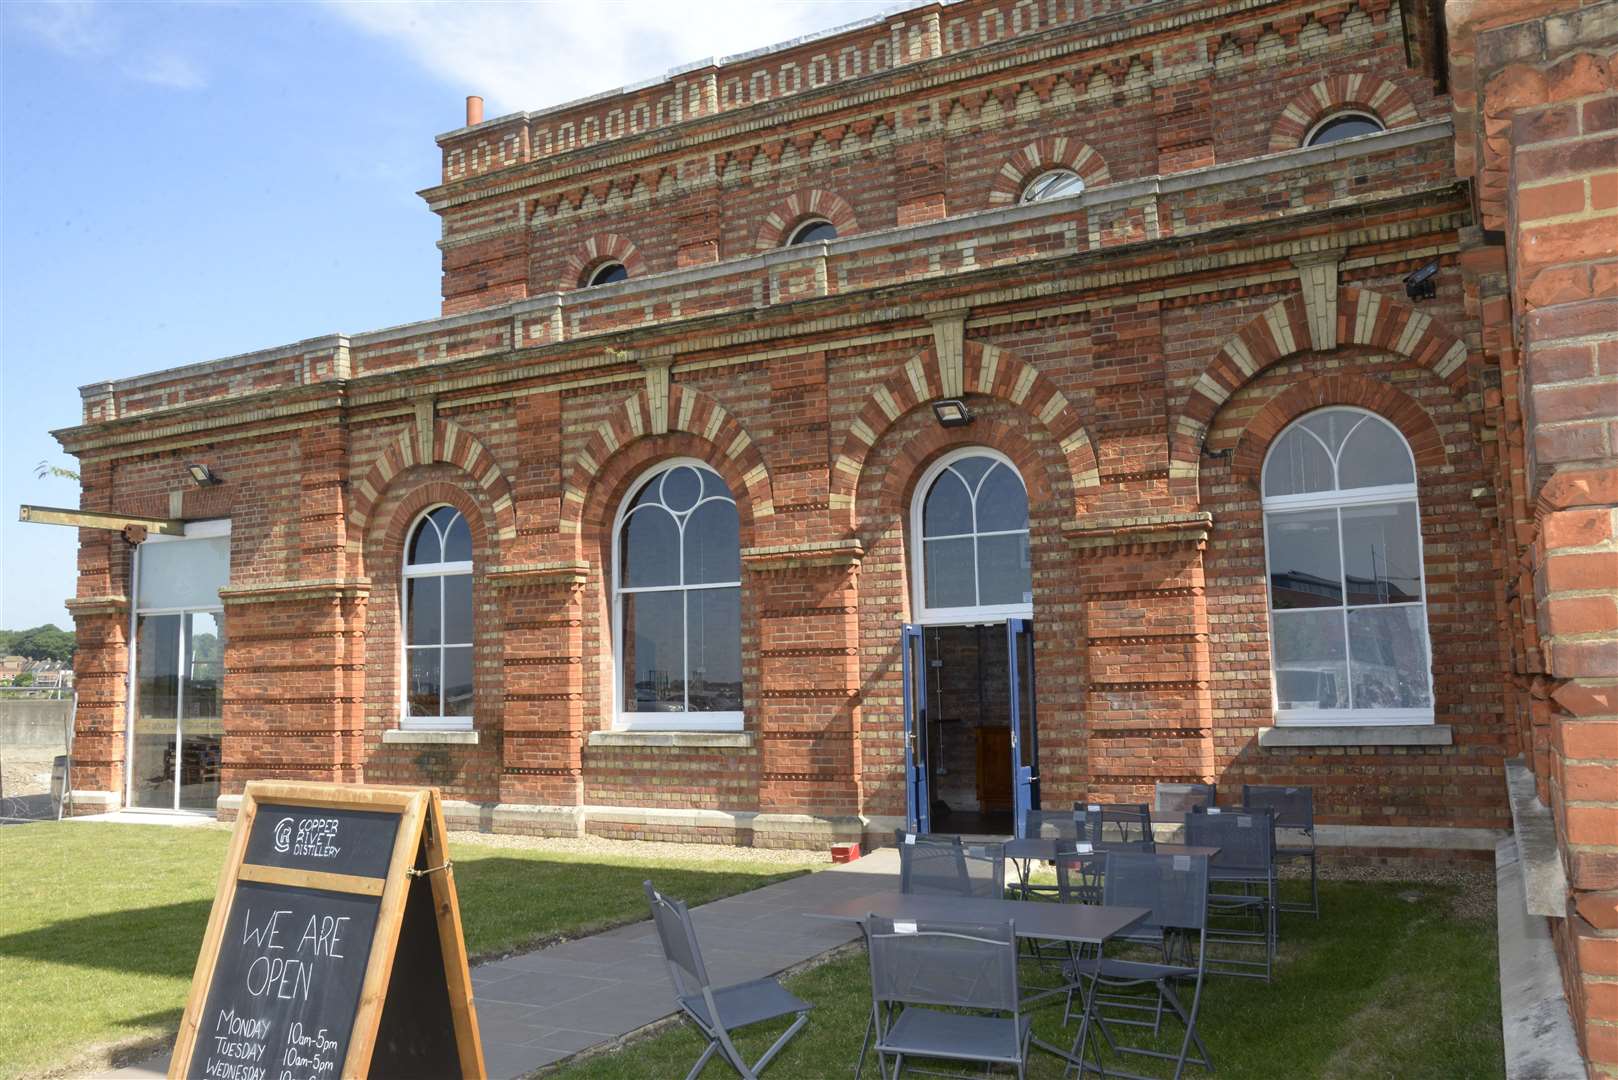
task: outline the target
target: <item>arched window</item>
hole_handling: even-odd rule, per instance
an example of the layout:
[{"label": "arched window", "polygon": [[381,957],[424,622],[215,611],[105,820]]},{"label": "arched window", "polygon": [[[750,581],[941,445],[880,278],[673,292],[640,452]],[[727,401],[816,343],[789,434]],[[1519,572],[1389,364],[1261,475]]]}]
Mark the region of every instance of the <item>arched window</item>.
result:
[{"label": "arched window", "polygon": [[807,243],[834,240],[837,236],[836,227],[830,222],[823,219],[812,219],[801,224],[793,233],[788,241],[788,246]]},{"label": "arched window", "polygon": [[418,520],[407,541],[403,574],[403,630],[406,678],[401,727],[471,729],[473,712],[473,653],[472,540],[467,521],[455,508],[443,504],[429,510]]},{"label": "arched window", "polygon": [[703,462],[686,459],[666,463],[640,481],[622,506],[614,532],[614,619],[619,728],[733,730],[742,729],[741,621],[739,520],[736,504],[725,481]]},{"label": "arched window", "polygon": [[984,618],[1029,617],[1032,612],[1028,495],[1017,469],[1004,455],[979,446],[948,453],[927,469],[918,485],[912,515],[914,577],[916,581],[915,622],[948,622]]},{"label": "arched window", "polygon": [[583,283],[586,287],[614,283],[627,280],[629,276],[627,269],[621,262],[611,261],[602,264],[588,274],[587,278]]},{"label": "arched window", "polygon": [[1402,435],[1387,421],[1360,409],[1338,407],[1311,412],[1293,423],[1276,439],[1265,460],[1262,483],[1276,717],[1278,723],[1408,723],[1433,720],[1433,704],[1419,510],[1413,457]]},{"label": "arched window", "polygon": [[1086,188],[1083,180],[1074,170],[1062,168],[1048,171],[1038,176],[1025,188],[1019,201],[1026,204],[1080,194]]},{"label": "arched window", "polygon": [[1374,116],[1361,112],[1338,112],[1323,119],[1306,135],[1304,146],[1314,146],[1384,131],[1384,125]]}]

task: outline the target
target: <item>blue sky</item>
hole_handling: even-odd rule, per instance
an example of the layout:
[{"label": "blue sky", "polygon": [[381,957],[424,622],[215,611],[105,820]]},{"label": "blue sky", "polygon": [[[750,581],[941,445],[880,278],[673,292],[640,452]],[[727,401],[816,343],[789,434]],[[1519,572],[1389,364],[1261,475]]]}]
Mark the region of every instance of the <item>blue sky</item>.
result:
[{"label": "blue sky", "polygon": [[0,629],[70,621],[61,602],[75,589],[75,531],[16,522],[18,503],[77,506],[76,484],[33,475],[41,459],[72,466],[47,431],[79,422],[78,386],[336,332],[354,333],[431,316],[438,311],[437,219],[414,193],[438,180],[435,135],[464,121],[464,95],[483,94],[489,116],[537,108],[653,77],[691,61],[749,50],[888,11],[894,0],[707,0],[701,3],[589,0],[560,3],[12,3],[0,4]]}]

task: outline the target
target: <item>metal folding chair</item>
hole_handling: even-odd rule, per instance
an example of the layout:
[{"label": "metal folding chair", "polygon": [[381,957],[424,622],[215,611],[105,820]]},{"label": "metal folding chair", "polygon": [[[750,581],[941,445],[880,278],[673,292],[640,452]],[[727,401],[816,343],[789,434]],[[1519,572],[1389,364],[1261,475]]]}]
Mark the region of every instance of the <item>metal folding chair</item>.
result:
[{"label": "metal folding chair", "polygon": [[1092,815],[1094,830],[1092,841],[1099,849],[1152,853],[1156,848],[1149,807],[1145,804],[1102,804],[1098,818]]},{"label": "metal folding chair", "polygon": [[887,1060],[893,1057],[893,1080],[898,1080],[908,1057],[1015,1066],[1019,1079],[1025,1075],[1032,1026],[1019,1001],[1015,927],[1009,922],[999,925],[888,919],[872,915],[865,922],[872,984],[872,1013],[856,1076],[861,1074],[867,1047],[874,1041],[880,1075],[887,1080]]},{"label": "metal folding chair", "polygon": [[900,889],[905,893],[1003,899],[1005,894],[1005,849],[1002,843],[964,843],[959,836],[909,833],[898,829],[896,839],[900,857]]},{"label": "metal folding chair", "polygon": [[[1187,845],[1217,847],[1219,851],[1210,862],[1209,875],[1211,884],[1237,886],[1241,892],[1214,890],[1210,893],[1210,915],[1219,919],[1219,925],[1209,930],[1210,942],[1263,947],[1263,962],[1223,954],[1209,959],[1210,973],[1271,979],[1278,925],[1276,913],[1277,882],[1273,856],[1274,826],[1269,810],[1234,811],[1211,808],[1192,811],[1186,818]],[[1247,929],[1240,925],[1245,919],[1256,919],[1257,929]]]},{"label": "metal folding chair", "polygon": [[[1274,823],[1278,832],[1274,854],[1277,861],[1307,860],[1310,873],[1310,903],[1306,904],[1277,902],[1280,911],[1306,912],[1318,919],[1320,913],[1317,851],[1312,794],[1312,788],[1302,786],[1244,785],[1242,791],[1243,807],[1251,809],[1270,809],[1274,814]],[[1288,834],[1284,840],[1279,833],[1282,829]],[[1299,836],[1304,842],[1296,842]]]},{"label": "metal folding chair", "polygon": [[1156,783],[1154,791],[1153,812],[1166,815],[1189,813],[1194,806],[1208,807],[1216,804],[1216,788],[1213,784],[1190,783]]},{"label": "metal folding chair", "polygon": [[[764,978],[719,988],[711,985],[687,906],[681,901],[665,897],[647,880],[644,885],[679,1007],[708,1040],[707,1046],[685,1080],[694,1080],[717,1052],[745,1080],[754,1080],[806,1022],[811,1005],[792,994],[775,978]],[[731,1031],[794,1013],[798,1017],[756,1062],[749,1066],[732,1041]]]},{"label": "metal folding chair", "polygon": [[[1058,851],[1070,850],[1081,838],[1075,814],[1063,811],[1027,811],[1026,836],[1032,839],[1056,839]],[[1042,884],[1030,884],[1029,879],[1028,859],[1019,874],[1019,889],[1022,900],[1043,896],[1055,897],[1059,894],[1058,886]],[[1088,840],[1088,834],[1081,839]]]},{"label": "metal folding chair", "polygon": [[[1074,976],[1089,983],[1083,1016],[1071,1056],[1082,1062],[1093,1025],[1111,1053],[1139,1055],[1174,1062],[1174,1078],[1178,1080],[1188,1063],[1212,1070],[1211,1057],[1196,1027],[1206,969],[1207,917],[1209,871],[1207,857],[1110,851],[1106,853],[1103,874],[1103,900],[1106,905],[1148,908],[1150,915],[1132,931],[1136,935],[1155,935],[1162,943],[1161,961],[1106,957],[1105,946],[1097,957],[1074,962]],[[1119,1043],[1114,1030],[1120,1026],[1151,1028],[1155,1036],[1161,1029],[1165,1006],[1184,1026],[1184,1034],[1177,1054]],[[1136,1077],[1131,1073],[1103,1065],[1100,1042],[1096,1045],[1096,1066],[1106,1076]],[[1190,1005],[1186,1008],[1173,983],[1190,979],[1193,983]],[[1134,1001],[1126,1000],[1124,991],[1133,991]],[[1151,1012],[1151,1021],[1134,1017]],[[1189,1055],[1194,1043],[1198,1057]]]}]

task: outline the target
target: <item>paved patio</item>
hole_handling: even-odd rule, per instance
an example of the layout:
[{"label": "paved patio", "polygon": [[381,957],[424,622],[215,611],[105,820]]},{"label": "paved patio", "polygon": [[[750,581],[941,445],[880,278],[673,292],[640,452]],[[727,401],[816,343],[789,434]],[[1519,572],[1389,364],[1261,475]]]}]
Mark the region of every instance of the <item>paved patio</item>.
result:
[{"label": "paved patio", "polygon": [[[487,1070],[493,1080],[523,1076],[592,1046],[616,1040],[674,1012],[672,989],[650,920],[474,967],[474,993]],[[706,904],[692,911],[710,975],[720,985],[777,973],[858,938],[858,927],[806,917],[805,910],[823,902],[891,886],[898,869],[897,851],[887,847],[859,860]],[[167,1066],[167,1052],[112,1075],[130,1080],[163,1076]]]}]

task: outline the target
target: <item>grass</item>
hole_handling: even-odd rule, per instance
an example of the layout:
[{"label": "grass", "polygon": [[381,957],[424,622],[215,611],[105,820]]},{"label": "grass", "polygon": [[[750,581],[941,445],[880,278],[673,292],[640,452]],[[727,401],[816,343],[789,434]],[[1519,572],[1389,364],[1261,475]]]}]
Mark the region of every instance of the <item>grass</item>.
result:
[{"label": "grass", "polygon": [[[10,1078],[106,1064],[110,1049],[157,1043],[176,1031],[230,834],[222,829],[76,823],[43,823],[0,827],[0,1077]],[[517,951],[645,917],[641,880],[654,873],[660,886],[697,904],[768,884],[800,872],[771,863],[567,854],[463,842],[452,849],[468,951],[476,958]]]},{"label": "grass", "polygon": [[[1220,1078],[1247,1078],[1491,1078],[1504,1076],[1493,909],[1456,906],[1457,886],[1323,883],[1323,918],[1283,914],[1280,964],[1273,983],[1222,977],[1207,982],[1199,1025]],[[851,1076],[869,1009],[869,970],[862,950],[786,980],[790,989],[816,1006],[808,1024],[765,1074],[783,1078]],[[703,1040],[683,1020],[674,1029],[563,1069],[549,1080],[609,1080],[684,1075],[703,1049]],[[1036,1034],[1050,1042],[1069,1047],[1077,1026],[1061,1027],[1061,1005],[1036,1008]],[[746,1030],[739,1045],[754,1061],[786,1025],[777,1022]],[[1036,1050],[1027,1075],[1035,1079],[1061,1076],[1061,1061]],[[1109,1064],[1151,1075],[1171,1075],[1154,1062],[1109,1058]],[[1032,963],[1024,963],[1024,987],[1050,981]],[[715,1060],[702,1075],[707,1080],[735,1075]],[[1179,1027],[1167,1024],[1178,1047]],[[1188,1076],[1209,1075],[1191,1067]]]}]

